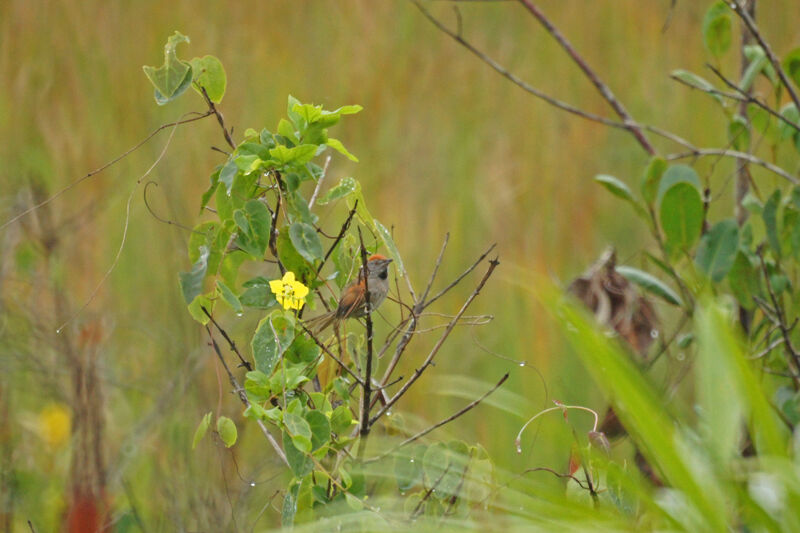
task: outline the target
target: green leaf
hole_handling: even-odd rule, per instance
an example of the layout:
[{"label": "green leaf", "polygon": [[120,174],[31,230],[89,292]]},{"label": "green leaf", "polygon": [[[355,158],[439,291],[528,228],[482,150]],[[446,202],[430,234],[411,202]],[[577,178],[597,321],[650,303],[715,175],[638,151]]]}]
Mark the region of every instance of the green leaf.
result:
[{"label": "green leaf", "polygon": [[244,387],[253,405],[257,402],[263,402],[269,399],[272,395],[268,376],[262,372],[257,370],[247,372]]},{"label": "green leaf", "polygon": [[[281,526],[290,531],[293,527],[298,505],[298,494],[301,486],[301,482],[295,479],[291,484],[284,497],[281,512]],[[295,474],[297,476],[296,471]]]},{"label": "green leaf", "polygon": [[277,133],[282,136],[288,139],[293,143],[296,144],[298,139],[294,128],[290,122],[282,118],[279,122],[277,129]]},{"label": "green leaf", "polygon": [[[193,71],[193,79],[194,83],[201,87],[205,88],[206,93],[211,101],[217,104],[221,102],[225,92],[227,83],[226,76],[223,66],[219,59],[211,55],[207,55],[201,58],[193,58],[190,63]],[[203,94],[196,86],[197,92]]]},{"label": "green leaf", "polygon": [[315,229],[310,225],[300,222],[294,222],[289,229],[289,235],[292,243],[295,249],[301,256],[312,264],[318,259],[322,259],[324,253],[321,242]]},{"label": "green leaf", "polygon": [[352,427],[353,423],[352,413],[347,405],[340,405],[331,413],[330,422],[332,432],[342,436]]},{"label": "green leaf", "polygon": [[219,165],[215,170],[210,177],[210,184],[209,188],[205,191],[201,198],[201,203],[200,210],[203,211],[208,204],[211,198],[215,193],[218,187],[220,171],[221,171],[221,167]]},{"label": "green leaf", "polygon": [[296,278],[305,284],[307,280],[315,278],[316,272],[304,257],[298,253],[289,235],[289,228],[284,226],[279,233],[276,244],[279,258],[286,269],[295,273]]},{"label": "green leaf", "polygon": [[284,429],[282,436],[282,446],[291,470],[295,477],[301,478],[308,474],[313,469],[313,462],[309,456],[298,449],[293,443],[292,437]]},{"label": "green leaf", "polygon": [[304,144],[291,148],[281,145],[269,150],[270,156],[280,165],[302,165],[310,161],[316,154],[317,146],[312,144]]},{"label": "green leaf", "polygon": [[192,443],[192,449],[194,450],[197,446],[199,442],[203,439],[209,428],[212,414],[210,410],[206,415],[204,415],[195,432]]},{"label": "green leaf", "polygon": [[179,281],[185,302],[189,304],[200,294],[202,293],[204,280],[207,272],[209,253],[209,248],[204,245],[198,248],[200,254],[189,272],[179,272]]},{"label": "green leaf", "polygon": [[283,354],[290,346],[294,337],[294,316],[290,313],[279,309],[274,311],[260,321],[251,342],[251,347],[257,369],[267,375],[271,375],[275,367]]},{"label": "green leaf", "polygon": [[717,479],[708,468],[704,468],[703,456],[693,444],[679,429],[672,416],[665,410],[665,400],[654,388],[631,359],[618,345],[597,328],[595,322],[583,309],[571,304],[563,298],[560,290],[548,281],[542,280],[532,290],[561,325],[565,338],[598,384],[611,400],[615,412],[643,455],[670,487],[681,491],[681,499],[692,512],[686,518],[691,521],[689,530],[724,530],[726,521],[721,510],[725,508],[725,496]]},{"label": "green leaf", "polygon": [[297,335],[286,353],[287,360],[297,363],[303,363],[304,367],[318,358],[321,352],[321,348],[311,339],[303,335]]},{"label": "green leaf", "polygon": [[[712,430],[724,433],[734,443],[720,442],[719,447],[726,445],[727,453],[735,453],[733,449],[738,443],[739,432],[736,424],[731,423],[733,413],[725,413],[726,409],[733,409],[732,403],[742,401],[743,416],[737,417],[747,421],[758,454],[786,457],[788,433],[779,422],[758,377],[753,371],[730,327],[732,321],[720,305],[706,304],[697,315],[698,344],[701,348],[699,354],[701,360],[708,360],[704,365],[712,375],[708,379],[716,379],[723,383],[713,385],[721,396],[714,403],[714,408],[722,411],[709,411],[708,418],[714,418],[719,415],[726,420],[712,422]],[[727,430],[719,427],[723,422],[728,424]],[[712,439],[723,439],[713,435]]]},{"label": "green leaf", "polygon": [[748,150],[750,143],[750,136],[749,125],[746,119],[743,116],[736,114],[728,124],[728,137],[731,144],[735,150],[744,151]]},{"label": "green leaf", "polygon": [[800,48],[795,48],[786,55],[782,63],[785,71],[797,87],[800,87]]},{"label": "green leaf", "polygon": [[686,165],[678,164],[676,165],[671,165],[665,170],[659,183],[657,198],[657,203],[661,203],[664,195],[673,185],[680,183],[687,183],[695,187],[699,192],[702,188],[699,177],[693,168]]},{"label": "green leaf", "polygon": [[359,161],[358,158],[348,151],[345,147],[340,140],[332,138],[327,138],[326,144],[335,150],[346,156],[346,157],[352,161],[357,162]]},{"label": "green leaf", "polygon": [[633,206],[637,213],[646,218],[646,212],[634,197],[631,191],[625,183],[614,177],[609,175],[598,175],[593,179],[600,184],[615,196],[628,202]]},{"label": "green leaf", "polygon": [[662,281],[648,273],[630,266],[619,265],[614,268],[618,273],[633,283],[639,286],[644,290],[661,298],[668,303],[678,306],[684,305],[677,293]]},{"label": "green leaf", "polygon": [[223,281],[218,279],[216,282],[217,290],[224,300],[235,312],[240,313],[242,312],[242,305],[239,299],[236,295]]},{"label": "green leaf", "polygon": [[204,307],[210,314],[213,310],[214,302],[206,295],[202,294],[198,294],[187,307],[191,316],[202,325],[206,325],[210,320],[208,316],[203,311]]},{"label": "green leaf", "polygon": [[238,435],[237,429],[235,424],[229,417],[222,416],[217,419],[217,431],[221,439],[227,448],[231,447],[236,443]]},{"label": "green leaf", "polygon": [[772,250],[776,257],[781,258],[781,248],[779,236],[780,232],[778,226],[778,211],[780,206],[781,196],[781,191],[777,188],[770,196],[764,206],[762,214],[762,218],[765,224],[768,241]]},{"label": "green leaf", "polygon": [[689,71],[681,69],[671,71],[670,76],[675,79],[679,80],[692,87],[708,94],[718,102],[723,105],[723,100],[721,96],[715,92],[716,88],[709,82],[700,76]]},{"label": "green leaf", "polygon": [[698,189],[686,182],[675,184],[666,191],[661,199],[659,211],[659,220],[666,239],[667,248],[673,251],[680,250],[688,252],[697,240],[701,232],[704,214],[703,203]]},{"label": "green leaf", "polygon": [[273,306],[277,303],[276,299],[269,286],[269,281],[262,276],[258,276],[249,280],[243,284],[244,291],[239,298],[242,305],[249,307],[260,309],[267,309]]},{"label": "green leaf", "polygon": [[252,256],[257,259],[262,259],[268,245],[271,223],[269,211],[265,205],[260,201],[256,199],[252,199],[247,201],[242,209],[237,209],[234,213],[233,217],[239,229],[235,243],[238,247]]},{"label": "green leaf", "polygon": [[401,256],[394,242],[390,231],[376,219],[374,219],[374,224],[377,231],[387,250],[389,256],[397,267],[401,276],[405,274],[404,264]]},{"label": "green leaf", "polygon": [[315,410],[309,410],[303,415],[311,431],[311,451],[315,451],[319,449],[330,442],[331,434],[331,425],[328,419],[322,412]]},{"label": "green leaf", "polygon": [[710,6],[705,15],[702,26],[702,33],[705,46],[711,54],[718,57],[725,53],[730,47],[732,35],[732,22],[730,14],[730,9],[725,1],[719,0]]},{"label": "green leaf", "polygon": [[[762,58],[765,59],[761,72],[770,82],[773,86],[779,84],[779,79],[773,66],[770,62],[761,46],[757,45],[745,45],[743,49],[745,56],[751,64],[759,62]],[[747,90],[747,88],[743,83],[739,86],[744,90]],[[743,77],[743,82],[747,73],[746,71]]]},{"label": "green leaf", "polygon": [[155,98],[158,105],[163,105],[179,96],[190,86],[192,79],[192,69],[190,64],[177,58],[175,49],[178,44],[184,42],[189,42],[189,38],[176,31],[168,40],[164,48],[164,64],[160,67],[144,66],[143,69],[145,74],[155,88]]},{"label": "green leaf", "polygon": [[751,310],[755,305],[753,298],[754,295],[758,295],[760,291],[759,282],[759,276],[756,267],[747,255],[740,250],[737,254],[731,269],[728,274],[728,278],[731,291],[738,301],[740,305],[746,309]]},{"label": "green leaf", "polygon": [[[780,115],[794,125],[800,125],[800,113],[793,102],[789,102],[780,109]],[[790,125],[783,121],[779,121],[780,138],[783,140],[790,138],[798,134],[798,128]]]},{"label": "green leaf", "polygon": [[420,484],[422,480],[424,458],[427,447],[421,444],[415,444],[400,449],[395,456],[394,467],[394,474],[400,491],[407,491]]},{"label": "green leaf", "polygon": [[667,163],[662,157],[652,157],[643,176],[640,189],[643,198],[648,205],[653,204],[655,201],[661,178],[667,168]]},{"label": "green leaf", "polygon": [[346,177],[341,179],[339,183],[330,189],[321,197],[317,199],[317,205],[325,205],[333,201],[346,197],[352,193],[360,190],[360,185],[358,181],[351,177]]},{"label": "green leaf", "polygon": [[748,65],[740,80],[739,87],[742,91],[748,91],[750,90],[757,75],[765,71],[765,67],[770,66],[764,50],[759,45],[748,45],[744,47],[745,55],[748,61]]},{"label": "green leaf", "polygon": [[283,420],[287,431],[291,437],[293,445],[300,451],[304,453],[310,453],[312,449],[312,432],[308,422],[298,414],[287,411],[283,414]]},{"label": "green leaf", "polygon": [[739,241],[739,229],[736,221],[732,219],[726,219],[715,224],[702,238],[699,244],[695,260],[700,269],[710,277],[713,281],[718,283],[723,280],[732,267],[737,253]]}]

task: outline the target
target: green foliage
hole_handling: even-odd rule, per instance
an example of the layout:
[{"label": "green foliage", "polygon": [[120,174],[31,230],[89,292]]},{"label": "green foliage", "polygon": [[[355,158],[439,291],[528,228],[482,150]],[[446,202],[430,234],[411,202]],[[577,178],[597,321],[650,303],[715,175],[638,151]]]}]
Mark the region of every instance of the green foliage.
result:
[{"label": "green foliage", "polygon": [[726,1],[720,0],[713,3],[707,11],[704,17],[702,27],[703,41],[708,51],[713,55],[718,57],[725,53],[730,47],[732,36],[732,24],[730,8]]},{"label": "green foliage", "polygon": [[203,439],[208,430],[210,426],[212,412],[208,412],[201,420],[195,432],[192,442],[192,449],[195,449],[200,441]]},{"label": "green foliage", "polygon": [[236,443],[238,435],[235,423],[228,417],[221,416],[217,420],[217,432],[226,447],[230,448]]},{"label": "green foliage", "polygon": [[719,282],[723,280],[732,268],[737,253],[739,241],[739,229],[735,220],[731,219],[726,219],[715,224],[708,233],[703,236],[698,246],[695,259],[699,268],[715,282]]},{"label": "green foliage", "polygon": [[[795,465],[798,450],[792,434],[800,420],[800,396],[796,391],[798,335],[792,330],[800,312],[795,293],[800,246],[800,190],[762,183],[757,172],[747,178],[754,184],[736,217],[716,204],[727,184],[702,165],[673,164],[687,154],[654,155],[642,170],[638,191],[612,175],[598,174],[594,180],[633,208],[650,230],[656,250],[641,250],[659,275],[626,265],[613,267],[627,282],[598,298],[594,316],[615,329],[616,340],[548,283],[536,283],[535,292],[560,325],[569,344],[610,401],[622,426],[652,472],[639,475],[596,425],[585,433],[578,432],[563,403],[553,408],[571,426],[575,445],[569,456],[570,474],[564,494],[547,501],[546,511],[532,503],[541,493],[515,494],[497,508],[516,516],[515,497],[562,524],[583,524],[587,516],[599,523],[669,530],[796,530],[800,524],[793,510],[800,502]],[[393,447],[362,438],[361,399],[360,364],[366,359],[366,336],[349,330],[339,344],[325,344],[309,335],[302,318],[303,307],[337,300],[323,292],[331,279],[341,288],[353,280],[361,266],[358,230],[368,236],[367,253],[384,252],[402,276],[406,269],[391,230],[371,215],[359,180],[346,176],[325,190],[318,190],[324,171],[318,158],[331,151],[353,162],[358,159],[328,131],[344,117],[362,111],[359,105],[329,110],[288,97],[286,117],[279,119],[274,131],[250,128],[213,171],[200,203],[204,217],[189,239],[190,270],[180,274],[180,286],[192,316],[205,324],[217,300],[236,314],[254,313],[259,320],[250,340],[254,370],[247,372],[244,383],[247,424],[257,420],[277,436],[289,475],[283,492],[282,523],[287,527],[309,520],[349,517],[361,529],[364,514],[384,504],[412,519],[451,520],[465,518],[499,493],[494,466],[482,448],[462,442],[401,442]],[[721,105],[720,134],[736,152],[756,151],[763,144],[773,151],[770,165],[796,169],[800,143],[800,113],[792,102],[771,113],[758,104],[732,110],[727,94],[693,72],[677,69],[671,76],[712,96]],[[174,48],[187,39],[177,33],[167,44],[164,67],[145,69],[161,104],[175,99],[191,84],[218,104],[227,88],[224,68],[212,55],[181,62]],[[734,20],[730,5],[718,0],[705,12],[702,40],[718,66],[731,45]],[[738,83],[742,92],[768,85],[778,107],[786,89],[760,45],[748,45],[741,50],[749,62]],[[664,373],[671,393],[679,388],[670,365],[691,365],[691,384],[686,406],[652,383]],[[662,332],[661,311],[675,331],[652,344],[653,359],[631,357],[625,341],[644,357],[647,346],[634,346],[632,339]],[[323,228],[329,211],[341,205],[354,212],[353,227]],[[234,446],[238,432],[231,418],[218,417],[216,430],[225,446]],[[782,66],[796,85],[800,79],[798,50],[786,54]],[[338,348],[347,372],[330,373],[329,350]],[[210,427],[210,412],[195,431],[194,448]],[[394,420],[383,425],[390,439],[404,424]]]},{"label": "green foliage", "polygon": [[176,31],[168,40],[164,48],[164,64],[159,68],[148,66],[143,67],[145,74],[153,85],[155,89],[155,98],[158,105],[163,105],[181,95],[190,86],[192,79],[192,69],[190,64],[177,58],[176,46],[183,42],[189,42],[189,38]]}]

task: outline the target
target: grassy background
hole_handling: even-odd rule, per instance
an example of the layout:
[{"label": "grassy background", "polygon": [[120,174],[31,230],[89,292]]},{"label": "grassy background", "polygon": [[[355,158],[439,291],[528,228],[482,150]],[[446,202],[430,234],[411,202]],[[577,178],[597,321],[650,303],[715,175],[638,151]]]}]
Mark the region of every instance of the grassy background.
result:
[{"label": "grassy background", "polygon": [[[239,134],[247,127],[274,127],[285,112],[286,94],[330,107],[358,102],[365,111],[337,126],[335,133],[361,161],[357,164],[335,157],[328,180],[350,175],[360,178],[371,212],[393,231],[417,286],[426,280],[445,231],[452,241],[439,279],[450,279],[492,242],[497,242],[502,266],[472,310],[496,316],[491,326],[460,329],[416,391],[397,406],[407,417],[435,421],[465,402],[436,392],[455,388],[446,375],[476,379],[467,394],[475,397],[508,370],[512,373],[505,402],[527,417],[544,406],[543,373],[552,399],[603,407],[584,371],[552,332],[525,284],[526,272],[546,272],[566,281],[579,273],[611,242],[623,261],[639,265],[644,233],[631,214],[590,180],[596,173],[612,173],[635,187],[646,157],[631,137],[556,111],[507,82],[430,25],[410,3],[362,1],[321,2],[132,2],[4,0],[0,5],[0,212],[4,221],[28,201],[28,184],[41,183],[52,193],[128,149],[158,125],[203,106],[194,94],[166,107],[157,107],[140,65],[160,65],[164,39],[176,29],[193,39],[178,50],[185,58],[213,53],[225,64],[229,87],[220,109]],[[275,490],[276,463],[250,425],[240,425],[243,440],[232,453],[207,442],[192,453],[190,438],[201,415],[212,408],[238,419],[241,406],[229,395],[199,328],[185,311],[175,273],[187,267],[185,231],[158,221],[145,209],[140,188],[133,198],[127,241],[116,267],[83,316],[100,317],[104,334],[100,349],[111,495],[120,510],[134,502],[153,530],[193,529],[202,523],[214,530],[251,527]],[[699,29],[704,6],[680,1],[665,33],[669,1],[620,0],[613,2],[541,2],[543,8],[639,120],[674,130],[699,146],[724,144],[726,132],[708,128],[719,111],[708,98],[670,81],[668,72],[679,67],[702,73],[709,58],[702,48]],[[16,490],[13,501],[16,524],[35,516],[42,531],[52,530],[62,512],[70,444],[43,438],[40,415],[47,406],[60,405],[59,384],[45,384],[23,354],[34,345],[33,334],[6,319],[0,373],[5,405],[9,406]],[[114,260],[122,236],[126,201],[138,177],[152,164],[167,140],[164,132],[125,160],[63,195],[50,206],[57,220],[88,215],[60,228],[62,243],[50,275],[64,289],[74,310],[83,305]],[[595,113],[611,113],[548,35],[513,2],[463,4],[464,33],[497,60],[540,89]],[[152,172],[151,205],[162,216],[191,226],[197,220],[197,201],[221,155],[208,149],[223,144],[217,125],[208,120],[177,130],[167,155]],[[545,421],[520,457],[514,453],[513,439],[524,419],[486,405],[440,433],[482,443],[501,467],[513,471],[542,464],[561,468],[567,458],[571,435],[559,420]],[[4,253],[1,285],[5,298],[26,300],[37,293],[24,283],[29,256],[35,253]],[[758,16],[777,51],[798,45],[794,29],[789,0]],[[257,318],[255,314],[228,323],[243,345]],[[16,224],[0,233],[4,251],[13,250],[22,230]],[[441,304],[441,312],[453,312],[471,289],[467,284]],[[450,4],[436,1],[429,7],[450,25],[456,22]],[[478,342],[493,352],[530,363],[525,369],[482,350]],[[257,526],[276,524],[276,513],[267,509]],[[731,53],[724,67],[734,75],[737,57]],[[65,317],[47,316],[53,331]]]}]

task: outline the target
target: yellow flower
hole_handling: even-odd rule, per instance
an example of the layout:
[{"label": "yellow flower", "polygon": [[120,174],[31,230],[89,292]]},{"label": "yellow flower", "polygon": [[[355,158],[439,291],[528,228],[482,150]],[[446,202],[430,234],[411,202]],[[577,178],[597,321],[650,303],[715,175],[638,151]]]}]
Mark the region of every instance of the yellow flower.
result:
[{"label": "yellow flower", "polygon": [[309,288],[296,280],[293,272],[287,271],[281,280],[279,279],[270,281],[270,289],[276,296],[277,301],[287,310],[292,309],[300,310],[305,303],[305,298],[309,292]]},{"label": "yellow flower", "polygon": [[58,448],[67,442],[70,436],[71,418],[70,413],[66,407],[60,404],[50,404],[39,412],[38,419],[38,428],[40,436],[53,448]]}]

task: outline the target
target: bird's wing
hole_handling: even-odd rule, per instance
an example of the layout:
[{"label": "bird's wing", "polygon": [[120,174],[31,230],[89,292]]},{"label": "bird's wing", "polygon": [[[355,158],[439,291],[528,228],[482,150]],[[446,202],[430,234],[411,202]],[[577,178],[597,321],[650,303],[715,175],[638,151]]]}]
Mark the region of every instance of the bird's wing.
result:
[{"label": "bird's wing", "polygon": [[337,316],[342,319],[350,317],[352,313],[363,305],[365,292],[363,283],[359,282],[349,290],[345,290],[340,300],[337,310]]}]

